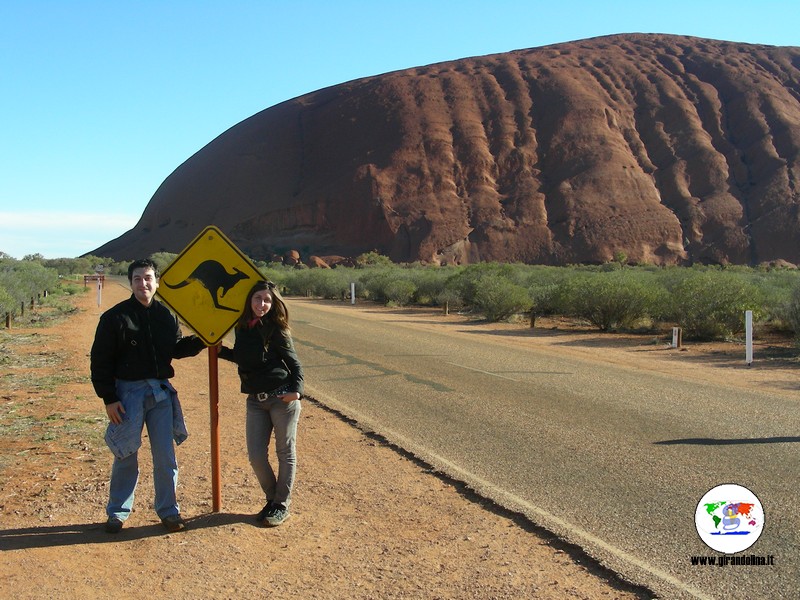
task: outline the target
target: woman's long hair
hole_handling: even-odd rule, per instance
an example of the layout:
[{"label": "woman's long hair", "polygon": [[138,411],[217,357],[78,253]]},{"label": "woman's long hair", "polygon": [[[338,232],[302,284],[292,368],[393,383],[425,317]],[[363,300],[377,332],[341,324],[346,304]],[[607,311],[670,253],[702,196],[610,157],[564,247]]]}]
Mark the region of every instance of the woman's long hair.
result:
[{"label": "woman's long hair", "polygon": [[284,301],[280,295],[275,284],[269,281],[259,281],[252,286],[247,296],[245,303],[244,310],[237,323],[237,328],[244,329],[248,328],[250,324],[256,317],[252,309],[252,298],[254,294],[260,291],[269,291],[273,299],[272,306],[267,314],[261,318],[273,324],[279,329],[288,333],[289,329],[289,314],[288,309]]}]

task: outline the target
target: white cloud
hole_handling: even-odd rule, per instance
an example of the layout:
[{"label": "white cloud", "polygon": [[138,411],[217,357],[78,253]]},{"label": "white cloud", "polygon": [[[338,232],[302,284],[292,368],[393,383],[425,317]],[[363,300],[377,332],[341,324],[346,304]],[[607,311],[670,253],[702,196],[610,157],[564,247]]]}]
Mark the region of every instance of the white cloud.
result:
[{"label": "white cloud", "polygon": [[101,227],[105,229],[117,229],[126,231],[134,226],[139,219],[139,215],[99,213],[56,212],[50,211],[26,212],[16,212],[0,211],[0,231],[14,231],[20,228],[35,230],[61,230],[65,228],[76,227],[86,230],[96,227]]},{"label": "white cloud", "polygon": [[87,253],[133,228],[139,219],[139,215],[42,211],[20,212],[0,211],[0,251],[18,259],[31,254],[41,254],[47,258],[74,257]]}]

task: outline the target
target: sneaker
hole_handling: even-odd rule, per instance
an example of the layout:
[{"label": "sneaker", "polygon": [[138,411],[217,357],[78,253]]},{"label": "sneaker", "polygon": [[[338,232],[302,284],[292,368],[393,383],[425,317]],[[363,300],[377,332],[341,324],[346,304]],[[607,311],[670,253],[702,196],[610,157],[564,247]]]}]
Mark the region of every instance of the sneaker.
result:
[{"label": "sneaker", "polygon": [[272,501],[268,501],[255,517],[256,521],[260,522],[264,521],[265,518],[269,512],[272,507]]},{"label": "sneaker", "polygon": [[115,517],[110,517],[107,521],[105,525],[105,532],[112,534],[116,534],[120,532],[123,526],[123,521]]},{"label": "sneaker", "polygon": [[177,515],[173,515],[163,518],[161,521],[164,526],[168,532],[172,533],[181,531],[186,529],[186,524],[179,514]]},{"label": "sneaker", "polygon": [[279,525],[285,521],[290,515],[288,508],[281,504],[272,504],[270,508],[267,512],[263,521],[266,526],[274,527]]}]

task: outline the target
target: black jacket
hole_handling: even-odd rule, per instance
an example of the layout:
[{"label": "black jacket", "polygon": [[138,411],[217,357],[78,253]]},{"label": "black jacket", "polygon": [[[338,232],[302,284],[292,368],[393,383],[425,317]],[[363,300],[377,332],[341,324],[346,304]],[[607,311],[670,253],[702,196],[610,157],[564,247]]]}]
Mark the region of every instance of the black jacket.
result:
[{"label": "black jacket", "polygon": [[172,359],[197,355],[204,347],[203,341],[195,336],[182,337],[177,318],[162,304],[154,299],[149,307],[145,307],[133,295],[127,300],[123,301],[101,314],[91,351],[91,379],[96,392],[106,405],[118,401],[115,388],[115,380],[169,379],[175,375],[171,363]]},{"label": "black jacket", "polygon": [[241,384],[241,392],[249,394],[272,391],[284,385],[289,385],[289,392],[296,391],[302,395],[304,387],[303,370],[298,358],[290,335],[271,324],[259,324],[252,328],[235,328],[235,343],[232,350],[223,346],[219,349],[219,357],[237,363]]}]

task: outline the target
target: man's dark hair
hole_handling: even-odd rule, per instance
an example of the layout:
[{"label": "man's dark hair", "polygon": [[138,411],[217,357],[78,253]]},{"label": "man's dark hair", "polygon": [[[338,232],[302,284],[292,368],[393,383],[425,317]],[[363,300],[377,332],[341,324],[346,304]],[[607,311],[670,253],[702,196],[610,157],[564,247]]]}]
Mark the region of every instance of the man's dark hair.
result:
[{"label": "man's dark hair", "polygon": [[157,280],[161,277],[157,266],[152,260],[148,259],[139,259],[134,261],[129,265],[128,270],[128,279],[131,284],[134,270],[142,268],[152,268],[154,272],[155,276]]}]

